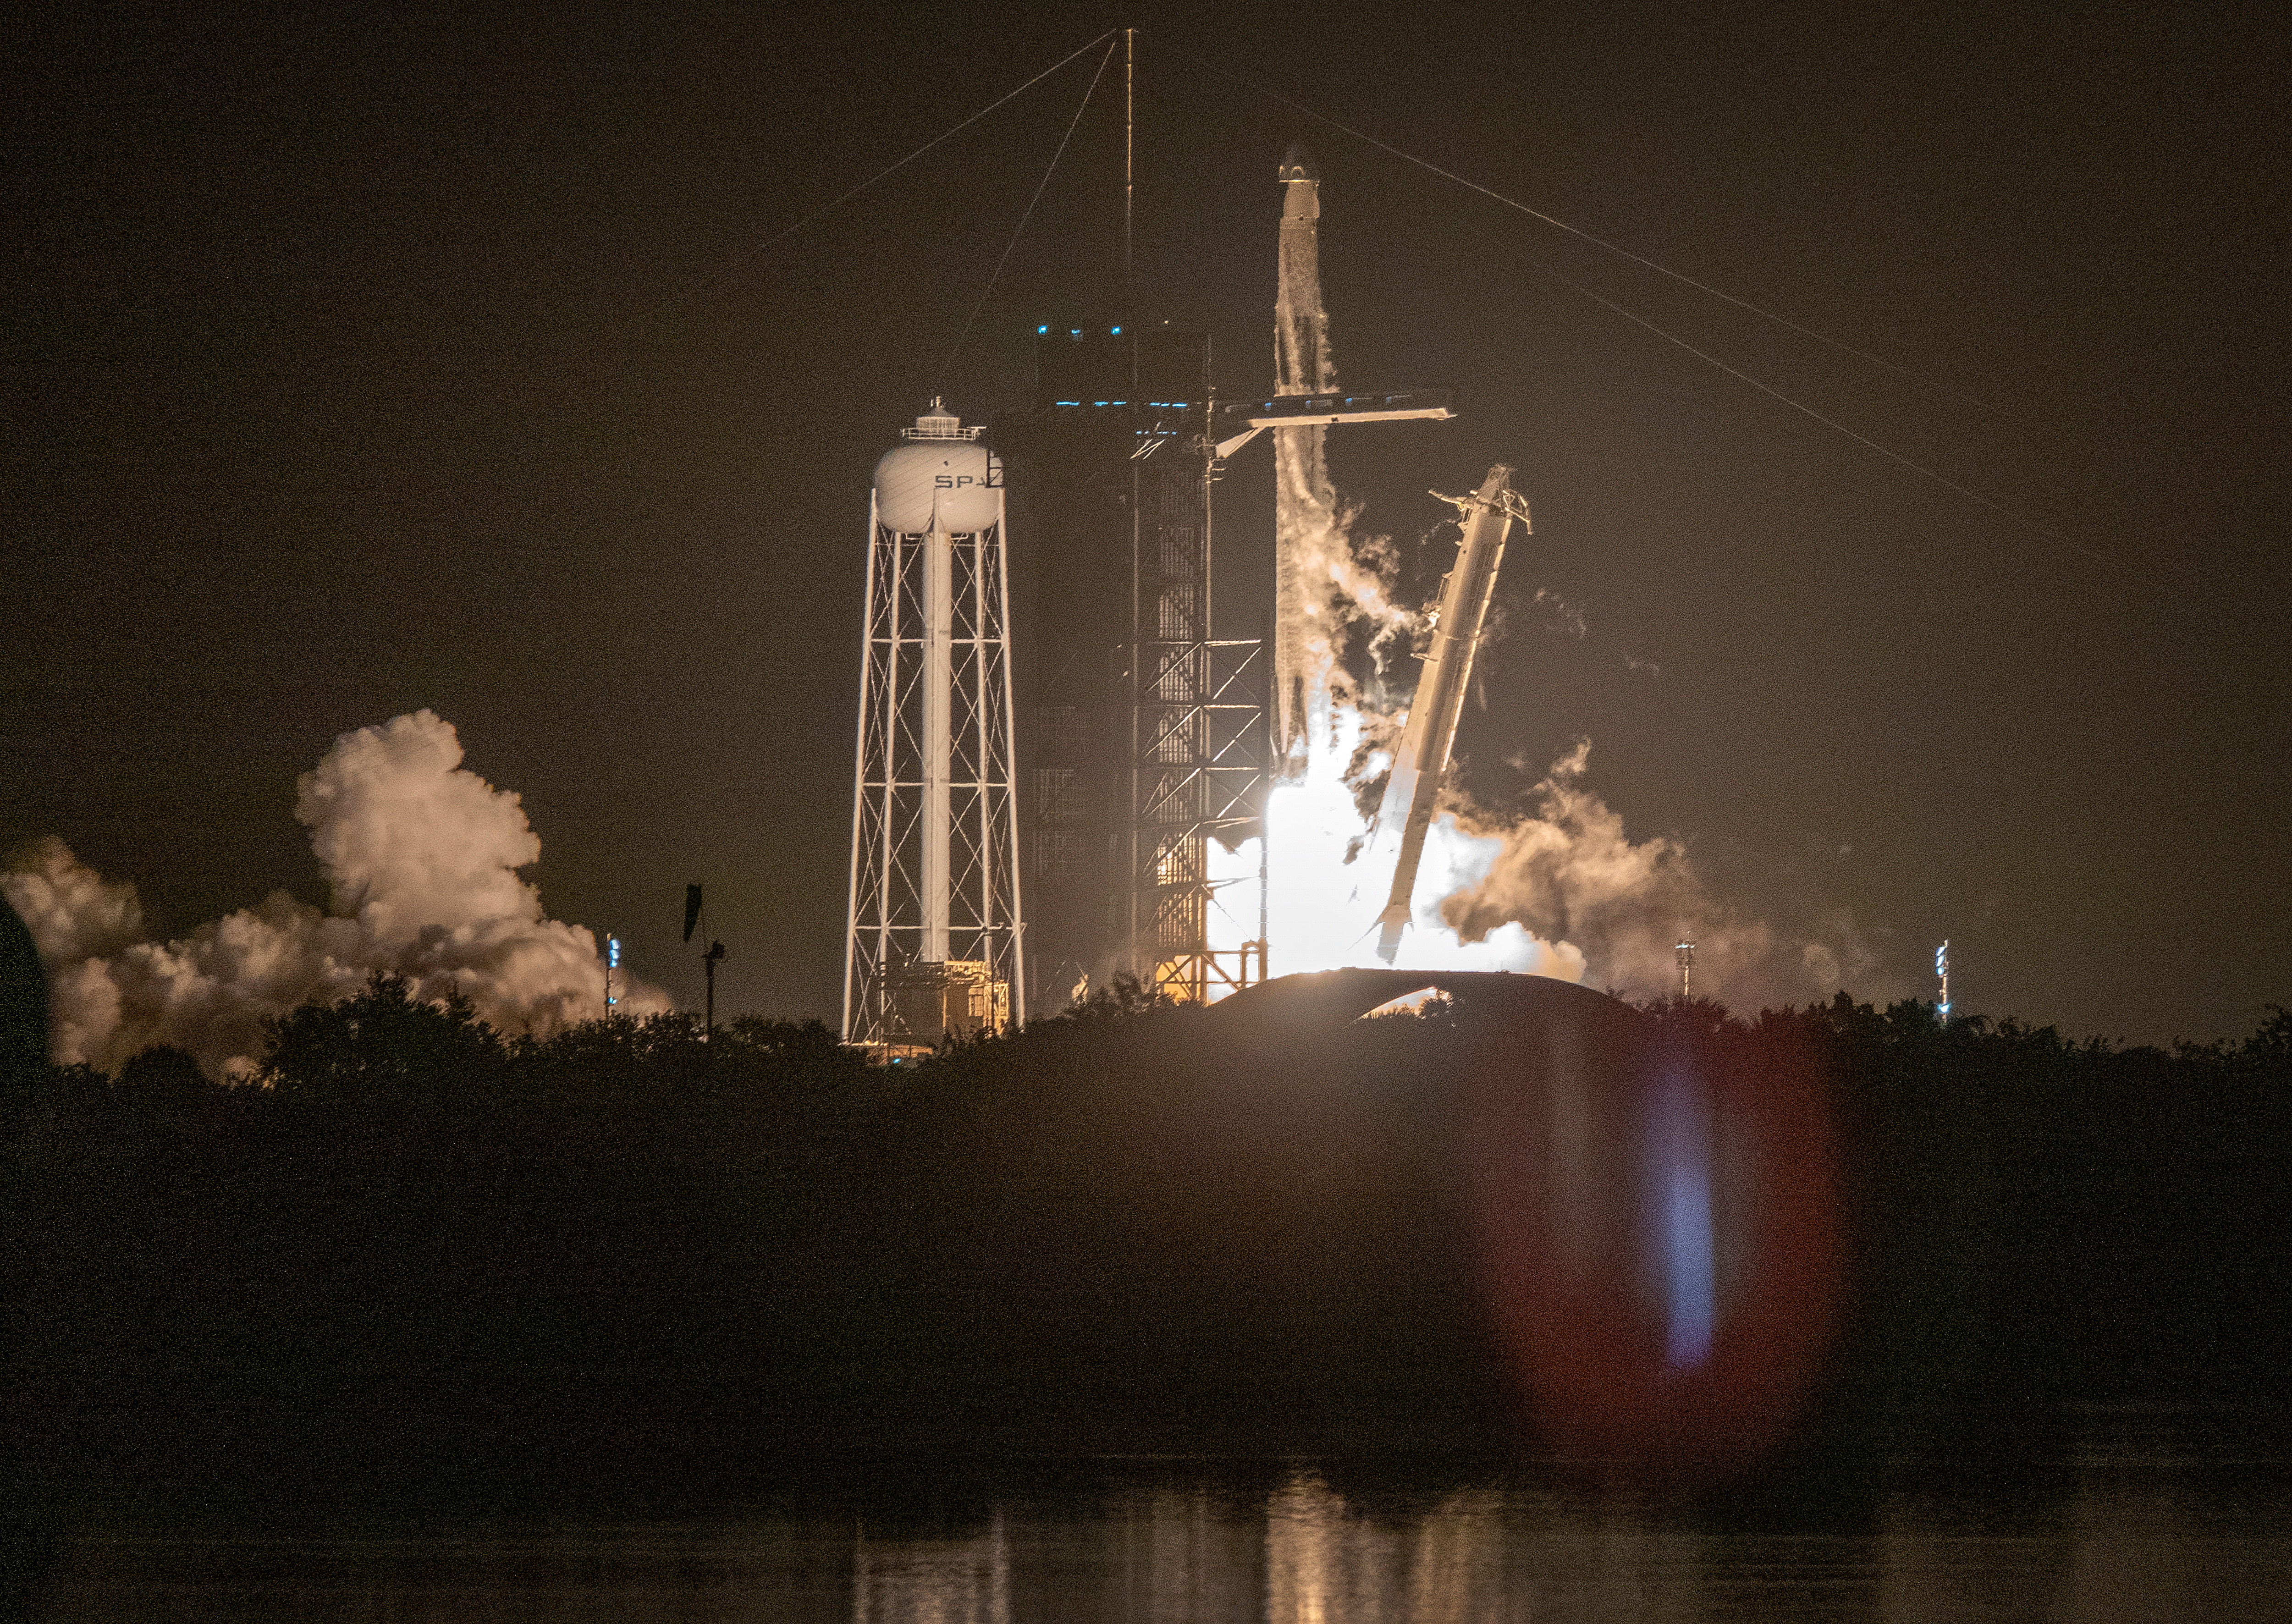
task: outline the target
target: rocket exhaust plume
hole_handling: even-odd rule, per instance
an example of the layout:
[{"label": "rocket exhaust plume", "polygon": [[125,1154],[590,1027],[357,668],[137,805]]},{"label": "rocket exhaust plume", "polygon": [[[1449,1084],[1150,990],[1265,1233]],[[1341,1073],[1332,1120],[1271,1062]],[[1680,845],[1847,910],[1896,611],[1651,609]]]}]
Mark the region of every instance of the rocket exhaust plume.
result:
[{"label": "rocket exhaust plume", "polygon": [[[262,1054],[262,1023],[311,1000],[329,1002],[358,990],[375,971],[404,975],[423,999],[467,997],[479,1016],[504,1031],[544,1037],[602,1013],[606,972],[590,930],[544,917],[539,894],[517,871],[538,860],[540,847],[517,797],[461,767],[463,751],[453,726],[426,709],[340,736],[316,769],[298,780],[296,809],[329,885],[331,907],[324,913],[281,891],[171,943],[145,941],[133,887],[105,880],[51,835],[15,854],[0,888],[31,928],[51,982],[53,1058],[114,1071],[133,1054],[158,1043],[184,1048],[219,1079],[249,1076]],[[617,1011],[640,1016],[671,1007],[659,990],[626,978],[617,990]]]}]

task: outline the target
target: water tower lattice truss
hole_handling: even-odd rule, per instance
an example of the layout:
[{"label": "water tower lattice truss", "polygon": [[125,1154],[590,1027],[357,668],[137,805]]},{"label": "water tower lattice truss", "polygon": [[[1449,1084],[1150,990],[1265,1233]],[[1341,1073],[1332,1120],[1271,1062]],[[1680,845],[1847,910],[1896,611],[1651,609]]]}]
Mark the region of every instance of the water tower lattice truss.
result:
[{"label": "water tower lattice truss", "polygon": [[1021,927],[1005,513],[999,463],[936,403],[879,465],[871,497],[843,1019],[845,1041],[873,1045],[923,1045],[1024,1020],[1025,983]]}]

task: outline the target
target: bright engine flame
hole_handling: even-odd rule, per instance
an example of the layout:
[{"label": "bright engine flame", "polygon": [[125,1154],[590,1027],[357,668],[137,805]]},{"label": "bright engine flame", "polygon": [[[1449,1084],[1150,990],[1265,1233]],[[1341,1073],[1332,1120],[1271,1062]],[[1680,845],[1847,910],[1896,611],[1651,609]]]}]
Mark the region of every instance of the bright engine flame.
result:
[{"label": "bright engine flame", "polygon": [[[1360,710],[1342,704],[1333,709],[1329,731],[1317,730],[1304,779],[1272,789],[1265,821],[1271,843],[1264,901],[1269,975],[1352,967],[1520,972],[1580,982],[1586,970],[1584,955],[1570,944],[1541,941],[1517,922],[1504,922],[1479,941],[1465,941],[1441,917],[1442,901],[1482,882],[1505,844],[1501,837],[1467,835],[1447,812],[1438,816],[1428,836],[1412,896],[1412,923],[1392,967],[1376,957],[1377,919],[1392,879],[1396,843],[1378,837],[1360,815],[1348,772],[1362,732]],[[1213,948],[1231,949],[1256,937],[1260,842],[1252,840],[1231,851],[1212,844],[1212,878],[1221,905],[1212,914]],[[1381,753],[1371,753],[1360,772],[1372,776],[1390,765]]]}]

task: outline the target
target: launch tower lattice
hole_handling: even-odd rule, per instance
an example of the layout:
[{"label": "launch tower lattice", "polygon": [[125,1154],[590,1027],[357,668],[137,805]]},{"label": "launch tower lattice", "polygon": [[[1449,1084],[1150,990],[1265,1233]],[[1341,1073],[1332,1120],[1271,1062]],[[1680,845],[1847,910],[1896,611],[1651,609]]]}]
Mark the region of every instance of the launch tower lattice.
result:
[{"label": "launch tower lattice", "polygon": [[[1212,488],[1215,479],[1214,411],[1204,409],[1200,426],[1157,421],[1143,426],[1131,462],[1133,544],[1132,633],[1126,653],[1132,715],[1128,929],[1138,978],[1154,991],[1182,1002],[1209,1002],[1265,979],[1261,875],[1221,883],[1212,873],[1212,840],[1235,843],[1260,833],[1266,778],[1262,642],[1212,637]],[[1247,914],[1237,915],[1230,892],[1247,890]],[[1152,461],[1158,440],[1177,448]]]},{"label": "launch tower lattice", "polygon": [[1000,463],[937,400],[878,465],[873,488],[856,762],[843,1024],[845,1041],[891,1050],[925,1046],[1024,1020],[1025,990],[1020,907],[1005,518]]},{"label": "launch tower lattice", "polygon": [[1217,470],[1207,335],[1160,324],[1142,330],[1127,322],[1038,326],[1037,400],[997,423],[1021,524],[1019,682],[1030,958],[1041,1002],[1055,1008],[1118,975],[1179,1001],[1209,1001],[1264,976],[1260,877],[1222,872],[1231,852],[1260,834],[1266,776],[1264,650],[1260,641],[1213,635],[1211,491]]}]

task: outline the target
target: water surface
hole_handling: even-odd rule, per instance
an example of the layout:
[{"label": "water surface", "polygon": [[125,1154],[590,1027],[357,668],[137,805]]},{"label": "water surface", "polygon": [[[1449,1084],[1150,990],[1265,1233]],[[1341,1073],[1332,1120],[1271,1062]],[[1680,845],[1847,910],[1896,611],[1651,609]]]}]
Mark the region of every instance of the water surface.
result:
[{"label": "water surface", "polygon": [[2280,1620],[2292,1615],[2292,1495],[2282,1460],[2240,1455],[2232,1425],[2192,1450],[2183,1440],[2095,1428],[2061,1458],[2003,1473],[1972,1459],[1881,1493],[1799,1493],[1750,1506],[1667,1505],[1637,1494],[1574,1488],[1513,1468],[1393,1473],[1331,1463],[1089,1461],[875,1464],[835,1488],[788,1484],[744,1502],[676,1511],[230,1511],[177,1498],[93,1502],[54,1515],[40,1547],[30,1616],[56,1621],[176,1620],[851,1620],[854,1624],[1142,1624],[1201,1620],[1312,1624],[1538,1620],[1862,1620],[1895,1621]]}]

